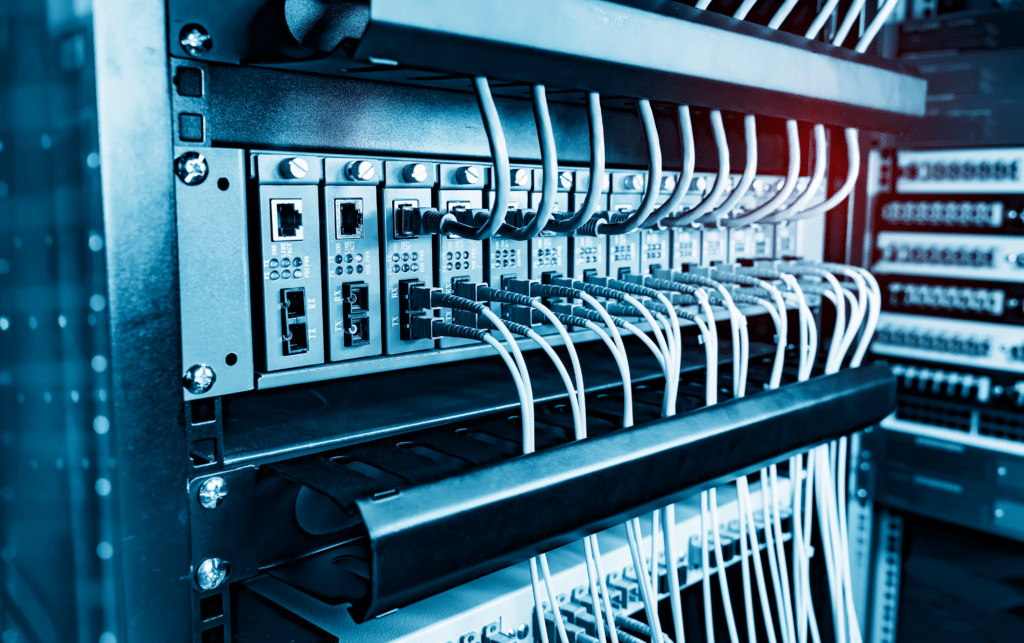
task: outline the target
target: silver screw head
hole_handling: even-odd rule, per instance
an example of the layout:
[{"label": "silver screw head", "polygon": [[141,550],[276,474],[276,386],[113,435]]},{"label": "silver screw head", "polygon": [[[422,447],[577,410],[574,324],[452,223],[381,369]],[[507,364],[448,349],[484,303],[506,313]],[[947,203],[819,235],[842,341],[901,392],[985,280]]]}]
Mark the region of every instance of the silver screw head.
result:
[{"label": "silver screw head", "polygon": [[195,577],[196,582],[200,589],[204,591],[215,589],[221,585],[226,579],[230,572],[230,565],[224,560],[217,558],[209,558],[201,562],[196,572]]},{"label": "silver screw head", "polygon": [[480,179],[480,172],[478,168],[474,166],[464,166],[456,169],[456,182],[462,185],[475,185]]},{"label": "silver screw head", "polygon": [[699,177],[692,180],[690,190],[694,190],[703,191],[707,188],[707,181],[705,177]]},{"label": "silver screw head", "polygon": [[279,165],[279,169],[283,177],[290,179],[302,179],[307,175],[309,167],[306,161],[298,157],[283,160]]},{"label": "silver screw head", "polygon": [[661,186],[661,191],[670,191],[674,189],[675,185],[675,177],[668,175],[662,177]]},{"label": "silver screw head", "polygon": [[368,181],[373,179],[375,175],[375,168],[372,162],[364,160],[353,161],[348,163],[345,170],[346,176],[349,180],[360,181]]},{"label": "silver screw head", "polygon": [[522,187],[526,185],[529,179],[530,174],[525,168],[517,168],[512,170],[511,177],[513,185],[518,187]]},{"label": "silver screw head", "polygon": [[209,171],[208,165],[205,158],[202,154],[190,151],[183,154],[176,159],[175,164],[175,173],[181,181],[187,185],[193,186],[201,184],[207,178]]},{"label": "silver screw head", "polygon": [[413,163],[405,166],[403,172],[403,176],[406,181],[420,183],[426,181],[428,177],[427,167],[421,163]]},{"label": "silver screw head", "polygon": [[569,172],[560,172],[558,176],[558,184],[560,189],[567,190],[571,188],[573,184],[572,174]]},{"label": "silver screw head", "polygon": [[198,499],[202,507],[209,509],[214,509],[221,503],[228,494],[228,485],[226,480],[218,476],[214,476],[203,481],[198,490]]},{"label": "silver screw head", "polygon": [[202,25],[191,24],[185,26],[180,33],[179,41],[183,49],[190,55],[196,57],[202,56],[208,51],[212,49],[212,38]]},{"label": "silver screw head", "polygon": [[624,181],[624,185],[627,189],[634,190],[639,190],[643,188],[643,180],[641,176],[636,174],[630,174],[625,177]]},{"label": "silver screw head", "polygon": [[196,395],[204,394],[211,389],[214,384],[216,379],[216,375],[212,367],[206,364],[197,364],[189,368],[183,379],[183,386],[190,392]]}]

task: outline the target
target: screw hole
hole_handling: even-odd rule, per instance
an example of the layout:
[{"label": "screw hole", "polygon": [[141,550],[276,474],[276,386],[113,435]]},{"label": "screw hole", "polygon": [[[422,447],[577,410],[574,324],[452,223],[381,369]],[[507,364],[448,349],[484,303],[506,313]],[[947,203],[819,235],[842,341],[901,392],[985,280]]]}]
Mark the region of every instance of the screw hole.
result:
[{"label": "screw hole", "polygon": [[224,191],[228,190],[230,186],[230,181],[226,178],[223,177],[218,180],[217,185],[220,190]]},{"label": "screw hole", "polygon": [[237,355],[232,352],[227,354],[225,361],[228,366],[233,366],[237,363],[238,359]]}]

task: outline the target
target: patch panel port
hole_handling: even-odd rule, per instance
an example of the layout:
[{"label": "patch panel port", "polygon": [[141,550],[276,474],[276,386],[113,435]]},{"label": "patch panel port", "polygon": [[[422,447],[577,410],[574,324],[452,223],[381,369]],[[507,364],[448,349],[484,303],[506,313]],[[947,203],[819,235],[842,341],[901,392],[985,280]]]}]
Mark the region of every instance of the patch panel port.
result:
[{"label": "patch panel port", "polygon": [[360,198],[334,199],[336,239],[355,239],[364,237],[363,220],[363,200]]},{"label": "patch panel port", "polygon": [[413,289],[419,287],[426,287],[426,285],[422,280],[414,279],[402,280],[399,283],[399,309],[400,339],[404,341],[411,341],[415,339],[412,335],[412,319],[417,316],[425,314],[425,310],[411,308],[410,295]]},{"label": "patch panel port", "polygon": [[293,355],[306,353],[309,348],[306,314],[306,307],[305,288],[290,288],[280,290],[280,299],[282,322],[282,349],[284,355]]},{"label": "patch panel port", "polygon": [[395,239],[414,239],[419,237],[419,225],[418,214],[416,211],[419,206],[418,200],[395,200],[392,205],[393,213],[393,235]]},{"label": "patch panel port", "polygon": [[271,241],[303,241],[302,199],[274,199],[270,201],[271,221]]},{"label": "patch panel port", "polygon": [[367,314],[369,311],[369,286],[364,282],[349,282],[342,285],[342,291],[344,314],[348,316],[359,314]]},{"label": "patch panel port", "polygon": [[346,347],[356,347],[368,345],[371,341],[370,328],[370,320],[368,315],[364,313],[358,316],[345,318],[346,326],[345,331],[344,342]]}]

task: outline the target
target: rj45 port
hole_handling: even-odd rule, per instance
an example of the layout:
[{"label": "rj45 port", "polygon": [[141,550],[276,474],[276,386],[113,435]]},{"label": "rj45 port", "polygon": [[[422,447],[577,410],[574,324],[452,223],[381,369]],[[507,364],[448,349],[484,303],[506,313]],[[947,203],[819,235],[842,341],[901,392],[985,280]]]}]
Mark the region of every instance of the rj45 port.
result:
[{"label": "rj45 port", "polygon": [[273,241],[299,241],[303,239],[302,199],[280,200],[276,199],[270,201],[271,219],[271,236]]}]

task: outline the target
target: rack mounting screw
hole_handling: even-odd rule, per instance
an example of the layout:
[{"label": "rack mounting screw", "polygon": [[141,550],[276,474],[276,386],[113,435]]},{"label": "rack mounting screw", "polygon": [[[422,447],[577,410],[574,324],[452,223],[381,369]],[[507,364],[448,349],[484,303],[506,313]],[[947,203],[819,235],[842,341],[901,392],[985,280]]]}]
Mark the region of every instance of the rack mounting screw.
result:
[{"label": "rack mounting screw", "polygon": [[529,172],[522,168],[517,168],[512,170],[512,183],[519,188],[525,186],[529,178]]},{"label": "rack mounting screw", "polygon": [[624,185],[627,189],[634,190],[641,190],[643,187],[643,180],[638,174],[632,174],[625,177],[624,181]]},{"label": "rack mounting screw", "polygon": [[661,190],[664,191],[670,191],[674,189],[675,185],[675,178],[670,175],[662,177]]},{"label": "rack mounting screw", "polygon": [[205,28],[197,24],[189,24],[184,27],[180,33],[180,43],[183,49],[190,55],[196,57],[204,55],[207,51],[211,50],[213,45],[211,37]]},{"label": "rack mounting screw", "polygon": [[216,375],[212,367],[206,364],[197,364],[189,368],[183,379],[183,386],[190,392],[196,395],[204,394],[211,389],[216,379]]},{"label": "rack mounting screw", "polygon": [[226,480],[219,476],[215,476],[205,480],[199,488],[198,497],[200,504],[205,508],[210,509],[214,509],[221,503],[228,494],[228,485]]},{"label": "rack mounting screw", "polygon": [[428,177],[427,169],[425,165],[421,163],[412,163],[407,165],[406,165],[403,171],[403,176],[406,181],[418,183],[424,182]]},{"label": "rack mounting screw", "polygon": [[567,190],[571,188],[573,183],[572,176],[570,172],[559,172],[558,178],[559,188]]},{"label": "rack mounting screw", "polygon": [[375,172],[374,165],[370,162],[363,159],[358,161],[353,161],[348,163],[345,170],[346,177],[350,180],[357,181],[368,181],[374,178]]},{"label": "rack mounting screw", "polygon": [[201,562],[195,574],[195,579],[197,584],[201,590],[206,591],[215,589],[221,585],[226,579],[230,572],[230,565],[224,560],[217,558],[209,558]]},{"label": "rack mounting screw", "polygon": [[284,159],[279,165],[279,171],[286,179],[302,179],[308,174],[308,165],[304,159],[297,157]]},{"label": "rack mounting screw", "polygon": [[456,172],[456,180],[459,184],[466,185],[474,185],[479,181],[480,175],[478,168],[474,166],[462,166]]},{"label": "rack mounting screw", "polygon": [[183,154],[176,159],[175,164],[175,172],[179,179],[187,185],[193,186],[201,184],[207,178],[209,170],[205,157],[201,154],[191,151]]}]

